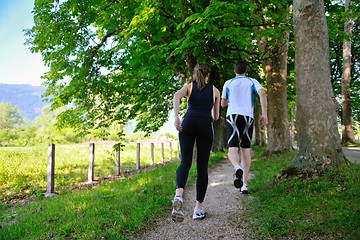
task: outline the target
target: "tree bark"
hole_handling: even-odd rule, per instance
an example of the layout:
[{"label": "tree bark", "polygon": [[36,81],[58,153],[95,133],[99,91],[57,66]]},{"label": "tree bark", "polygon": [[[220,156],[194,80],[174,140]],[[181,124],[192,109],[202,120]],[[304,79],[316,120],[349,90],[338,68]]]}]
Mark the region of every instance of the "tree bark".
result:
[{"label": "tree bark", "polygon": [[[352,116],[351,97],[350,99],[351,91],[350,85],[351,79],[351,40],[346,38],[345,38],[343,42],[343,59],[342,82],[342,139],[342,143],[355,143],[355,139],[353,130],[352,125]],[[347,37],[351,37],[352,33],[352,28],[354,24],[354,20],[349,16],[345,22],[344,27],[344,32]],[[351,5],[351,0],[345,0],[345,12],[352,14],[349,10],[349,6]]]},{"label": "tree bark", "polygon": [[290,175],[305,176],[312,175],[330,168],[345,161],[346,159],[343,154],[337,127],[337,109],[331,85],[330,74],[328,32],[323,0],[294,0],[293,9],[293,16],[295,40],[295,55],[296,99],[296,106],[297,108],[296,119],[298,135],[298,145],[299,149],[297,154],[292,161],[282,172],[283,176]]},{"label": "tree bark", "polygon": [[[254,139],[254,145],[261,146],[265,146],[267,141],[266,136],[266,129],[261,127],[260,116],[261,118],[261,106],[258,95],[255,97],[254,110],[254,133],[255,135],[253,139]],[[261,17],[262,21],[265,22],[265,20],[262,13],[263,7],[261,6],[261,2],[256,0],[251,0],[251,2],[257,6],[257,9],[253,12],[260,17]],[[258,41],[257,45],[260,52],[264,53],[265,51],[266,43],[266,39],[261,37],[260,41]],[[264,26],[254,27],[254,31],[256,35],[260,35],[258,33],[266,28]]]},{"label": "tree bark", "polygon": [[260,101],[258,96],[257,95],[255,99],[254,110],[254,131],[255,135],[253,139],[254,139],[254,145],[260,146],[264,146],[266,145],[266,141],[265,128],[263,128],[262,129],[260,120],[261,112],[261,108]]},{"label": "tree bark", "polygon": [[[226,119],[222,118],[222,114],[220,112],[220,118],[216,121],[214,123],[214,139],[213,144],[212,151],[216,152],[217,151],[224,151],[227,147],[226,125]],[[221,93],[220,78],[220,73],[218,68],[216,67],[212,67],[210,71],[210,80],[213,85],[218,88]],[[220,111],[222,110],[224,109],[220,109]]]},{"label": "tree bark", "polygon": [[[288,151],[292,149],[292,144],[290,135],[290,131],[288,119],[287,106],[286,86],[287,82],[287,65],[288,49],[289,33],[284,31],[281,36],[273,36],[275,44],[269,44],[266,38],[262,38],[258,43],[259,51],[266,57],[262,62],[264,72],[267,83],[268,115],[268,125],[267,132],[268,136],[267,143],[268,145],[267,154],[270,154],[278,152]],[[260,2],[253,1],[258,7],[257,12],[256,10],[257,15],[262,16],[262,8]],[[259,27],[254,30],[258,34],[265,30],[264,27]],[[278,12],[287,13],[288,8],[283,9],[277,9]],[[259,130],[259,125],[255,123],[255,128]],[[257,137],[258,133],[255,134]]]},{"label": "tree bark", "polygon": [[287,76],[287,58],[289,33],[283,31],[283,42],[279,38],[275,40],[276,44],[273,46],[269,44],[266,45],[265,50],[269,55],[263,62],[263,67],[267,83],[268,97],[268,149],[267,151],[269,154],[279,152],[288,151],[292,149],[292,145],[290,136],[290,132],[288,119],[286,90]]},{"label": "tree bark", "polygon": [[213,152],[222,151],[224,151],[227,147],[226,127],[226,119],[222,117],[221,117],[216,121],[214,123],[214,139],[212,149]]},{"label": "tree bark", "polygon": [[197,63],[197,61],[193,54],[187,54],[186,57],[186,65],[189,76],[189,79],[192,79],[193,71],[194,68]]}]

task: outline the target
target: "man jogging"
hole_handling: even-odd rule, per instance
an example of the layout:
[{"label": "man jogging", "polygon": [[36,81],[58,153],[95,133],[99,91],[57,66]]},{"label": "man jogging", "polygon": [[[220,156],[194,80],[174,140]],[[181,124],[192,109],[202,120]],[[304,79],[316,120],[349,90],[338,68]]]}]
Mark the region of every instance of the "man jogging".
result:
[{"label": "man jogging", "polygon": [[[228,144],[228,157],[234,168],[235,174],[234,187],[239,188],[242,194],[248,194],[247,182],[249,178],[249,173],[251,162],[251,154],[250,152],[254,118],[253,114],[254,104],[254,95],[259,94],[262,113],[260,120],[263,127],[268,123],[267,114],[267,101],[265,91],[257,80],[251,78],[246,76],[247,63],[244,61],[235,63],[234,70],[236,77],[226,81],[223,87],[221,99],[221,106],[223,107],[228,106],[226,115],[226,119]],[[240,166],[240,160],[239,145],[240,147],[242,160]]]}]

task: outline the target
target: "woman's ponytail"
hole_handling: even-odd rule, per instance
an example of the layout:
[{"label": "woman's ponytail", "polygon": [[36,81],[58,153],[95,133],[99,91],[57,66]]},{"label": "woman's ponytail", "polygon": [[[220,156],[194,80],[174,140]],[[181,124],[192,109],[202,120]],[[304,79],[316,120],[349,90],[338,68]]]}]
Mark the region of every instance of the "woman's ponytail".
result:
[{"label": "woman's ponytail", "polygon": [[207,82],[206,83],[207,78],[209,75],[209,70],[207,66],[203,64],[196,64],[193,71],[193,82],[194,80],[197,84],[199,90],[202,90],[205,86]]}]

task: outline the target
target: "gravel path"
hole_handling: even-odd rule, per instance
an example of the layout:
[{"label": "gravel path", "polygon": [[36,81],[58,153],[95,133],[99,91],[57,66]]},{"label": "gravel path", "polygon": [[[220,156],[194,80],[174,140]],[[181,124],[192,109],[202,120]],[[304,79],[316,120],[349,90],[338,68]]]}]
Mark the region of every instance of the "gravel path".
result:
[{"label": "gravel path", "polygon": [[232,167],[228,160],[224,159],[209,171],[209,182],[207,194],[204,202],[204,206],[207,214],[205,219],[201,220],[192,220],[192,214],[195,203],[195,184],[186,187],[184,194],[184,200],[185,220],[180,223],[173,222],[171,218],[171,209],[169,209],[169,214],[164,218],[158,220],[154,227],[150,232],[146,232],[140,237],[135,239],[149,239],[158,240],[162,239],[166,240],[171,239],[187,240],[198,239],[251,239],[250,232],[247,224],[243,218],[244,211],[242,205],[242,199],[251,197],[251,195],[244,196],[240,194],[238,189],[234,188],[233,183],[233,172]]}]

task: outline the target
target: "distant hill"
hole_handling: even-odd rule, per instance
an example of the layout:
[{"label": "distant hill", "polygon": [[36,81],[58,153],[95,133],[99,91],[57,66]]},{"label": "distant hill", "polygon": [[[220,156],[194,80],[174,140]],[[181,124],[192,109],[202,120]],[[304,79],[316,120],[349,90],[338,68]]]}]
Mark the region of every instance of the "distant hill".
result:
[{"label": "distant hill", "polygon": [[[30,123],[36,117],[41,114],[42,108],[51,103],[43,102],[41,96],[45,92],[46,88],[42,86],[34,86],[26,84],[0,84],[0,102],[7,102],[16,107],[20,110],[20,113],[24,119]],[[160,131],[170,132],[177,135],[177,132],[173,125],[174,119],[173,114],[169,114],[170,116],[168,121],[161,127]],[[125,127],[126,131],[132,132],[135,127],[135,121],[131,121]]]},{"label": "distant hill", "polygon": [[46,88],[42,86],[34,86],[26,84],[0,84],[0,102],[7,102],[15,106],[20,110],[20,114],[22,115],[24,119],[30,123],[36,117],[41,114],[41,111],[44,106],[50,104],[47,102],[43,102],[41,96],[44,92]]}]

